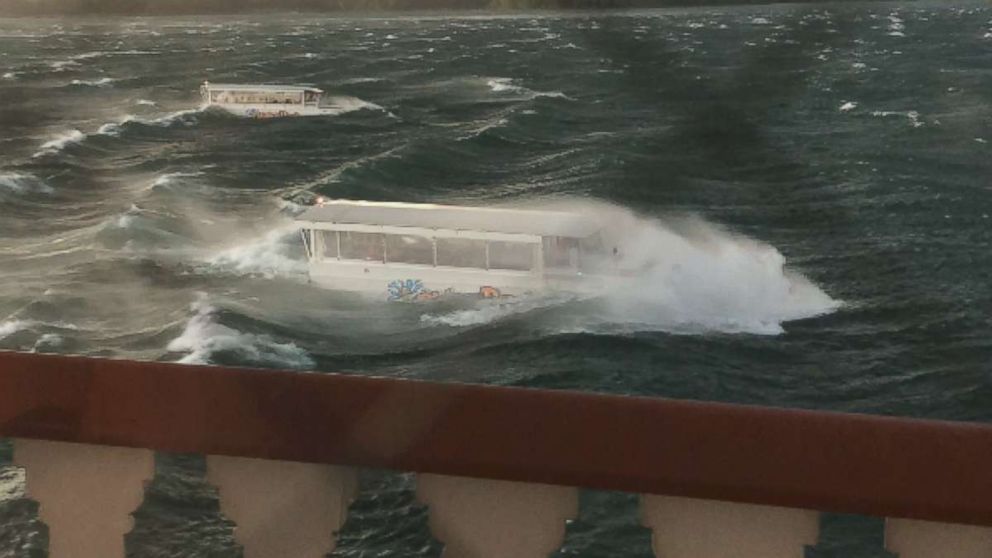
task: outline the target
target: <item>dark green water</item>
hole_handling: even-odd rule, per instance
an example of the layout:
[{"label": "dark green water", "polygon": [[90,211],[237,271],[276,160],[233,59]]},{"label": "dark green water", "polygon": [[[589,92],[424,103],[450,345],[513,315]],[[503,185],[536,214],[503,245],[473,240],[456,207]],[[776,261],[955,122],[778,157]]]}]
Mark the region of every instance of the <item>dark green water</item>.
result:
[{"label": "dark green water", "polygon": [[[992,10],[979,4],[850,4],[570,15],[340,18],[277,16],[248,19],[0,20],[0,348],[332,371],[982,421],[992,418],[991,244]],[[390,305],[327,292],[308,285],[291,215],[315,196],[476,204],[595,200],[638,214],[644,252],[673,264],[631,292],[600,300],[536,299],[508,308],[469,304]],[[127,547],[133,556],[233,556],[237,552],[196,457],[163,456]],[[369,472],[336,554],[344,556],[439,556],[408,476]],[[197,109],[197,85],[205,78],[217,82],[312,82],[336,97],[342,113],[323,118],[253,121]],[[650,556],[648,532],[638,527],[633,496],[587,493],[561,553],[571,556]],[[30,502],[16,496],[20,482],[8,467],[1,477],[0,555],[36,556],[45,543]],[[881,521],[830,516],[823,521],[824,541],[810,556],[881,556]]]}]

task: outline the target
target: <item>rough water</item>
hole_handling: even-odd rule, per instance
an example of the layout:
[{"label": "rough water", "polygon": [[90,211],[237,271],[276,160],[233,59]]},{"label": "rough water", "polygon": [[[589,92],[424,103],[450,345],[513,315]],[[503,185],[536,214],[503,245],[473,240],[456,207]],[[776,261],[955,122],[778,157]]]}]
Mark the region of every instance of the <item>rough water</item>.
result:
[{"label": "rough water", "polygon": [[[991,148],[992,132],[992,8],[978,4],[885,3],[505,16],[257,17],[253,18],[0,20],[0,349],[329,371],[982,421],[992,419]],[[293,215],[316,196],[466,204],[579,204],[624,221],[638,258],[660,263],[630,291],[597,298],[545,296],[504,305],[446,300],[427,304],[388,304],[310,286]],[[127,544],[131,556],[235,556],[239,553],[197,456],[162,456]],[[440,556],[408,475],[368,471],[335,556]],[[255,121],[199,109],[198,84],[205,79],[220,82],[308,82],[327,90],[339,112],[325,117]],[[587,492],[579,519],[569,525],[562,555],[650,557],[650,533],[637,525],[636,500],[630,495]],[[0,555],[43,556],[46,536],[16,468],[0,468]],[[816,557],[884,556],[879,519],[826,516]]]}]

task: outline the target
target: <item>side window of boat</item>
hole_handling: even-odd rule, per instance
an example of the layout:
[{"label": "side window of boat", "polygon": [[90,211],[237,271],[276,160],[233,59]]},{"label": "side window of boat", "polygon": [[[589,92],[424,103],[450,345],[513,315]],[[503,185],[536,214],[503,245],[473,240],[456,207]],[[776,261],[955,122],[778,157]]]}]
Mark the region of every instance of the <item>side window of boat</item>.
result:
[{"label": "side window of boat", "polygon": [[409,235],[387,234],[385,238],[386,246],[386,261],[391,262],[428,265],[434,265],[434,250],[432,240],[423,236]]},{"label": "side window of boat", "polygon": [[324,258],[329,259],[334,259],[338,258],[338,242],[337,235],[339,234],[335,231],[320,231],[322,236],[321,240],[322,252]]},{"label": "side window of boat", "polygon": [[454,238],[439,238],[436,240],[437,246],[437,265],[441,266],[486,268],[486,242],[482,240]]},{"label": "side window of boat", "polygon": [[517,242],[489,241],[489,267],[493,269],[503,269],[512,270],[529,271],[533,268],[534,250],[534,246],[530,244]]},{"label": "side window of boat", "polygon": [[383,235],[378,233],[367,233],[348,231],[339,231],[340,239],[341,258],[368,261],[383,261],[384,257],[384,248]]},{"label": "side window of boat", "polygon": [[578,247],[579,243],[577,239],[573,238],[555,236],[553,237],[544,237],[543,241],[544,263],[546,268],[576,268],[578,265]]}]

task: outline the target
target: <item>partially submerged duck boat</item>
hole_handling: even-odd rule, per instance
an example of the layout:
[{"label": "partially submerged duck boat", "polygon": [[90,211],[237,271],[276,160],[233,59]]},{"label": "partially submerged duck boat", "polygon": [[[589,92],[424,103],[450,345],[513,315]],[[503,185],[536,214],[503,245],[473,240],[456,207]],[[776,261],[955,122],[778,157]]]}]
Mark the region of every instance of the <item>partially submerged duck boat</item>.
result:
[{"label": "partially submerged duck boat", "polygon": [[201,87],[201,94],[206,107],[217,107],[237,115],[255,118],[268,118],[292,116],[315,116],[338,113],[337,107],[320,105],[324,91],[315,87],[298,85],[250,84],[213,84],[205,81]]},{"label": "partially submerged duck boat", "polygon": [[320,201],[297,216],[308,260],[311,281],[326,288],[367,293],[393,300],[422,300],[435,298],[445,293],[466,293],[491,298],[549,291],[596,292],[612,277],[619,277],[617,248],[607,249],[598,223],[587,216],[570,212],[343,200]]}]

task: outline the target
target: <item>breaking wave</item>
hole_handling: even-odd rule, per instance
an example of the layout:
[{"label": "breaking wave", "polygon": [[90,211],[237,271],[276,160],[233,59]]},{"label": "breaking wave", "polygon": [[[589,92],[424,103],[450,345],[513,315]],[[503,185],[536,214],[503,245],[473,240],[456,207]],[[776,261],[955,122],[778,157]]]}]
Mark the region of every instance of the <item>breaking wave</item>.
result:
[{"label": "breaking wave", "polygon": [[77,129],[73,129],[58,136],[42,144],[39,151],[34,154],[34,157],[56,154],[60,152],[68,146],[74,144],[79,143],[86,138],[86,134]]},{"label": "breaking wave", "polygon": [[570,99],[567,95],[559,91],[545,92],[532,90],[528,88],[515,84],[512,78],[495,77],[497,78],[490,78],[485,82],[491,91],[498,93],[509,93],[521,95],[530,98],[544,97]]},{"label": "breaking wave", "polygon": [[34,154],[35,158],[50,155],[56,155],[70,145],[81,143],[91,135],[119,136],[128,124],[135,123],[153,126],[170,126],[176,124],[187,126],[192,126],[198,123],[197,117],[205,111],[207,107],[198,107],[200,108],[177,111],[153,118],[140,118],[133,115],[125,115],[118,121],[103,124],[90,134],[85,133],[77,129],[70,130],[42,144],[39,150]]},{"label": "breaking wave", "polygon": [[53,188],[40,179],[32,175],[23,173],[12,172],[10,173],[0,173],[0,191],[5,190],[20,193],[36,192],[41,193],[50,193],[55,192]]},{"label": "breaking wave", "polygon": [[77,86],[104,87],[108,87],[117,80],[113,78],[104,77],[99,79],[91,80],[87,80],[73,79],[70,83],[70,85]]},{"label": "breaking wave", "polygon": [[293,343],[280,343],[267,335],[242,332],[219,323],[219,310],[209,303],[204,293],[199,293],[197,300],[192,303],[190,308],[194,315],[190,318],[181,334],[168,344],[167,351],[175,353],[187,353],[178,362],[189,364],[210,364],[217,357],[224,353],[235,355],[238,361],[249,365],[269,367],[304,369],[313,368],[316,364],[306,351]]}]

